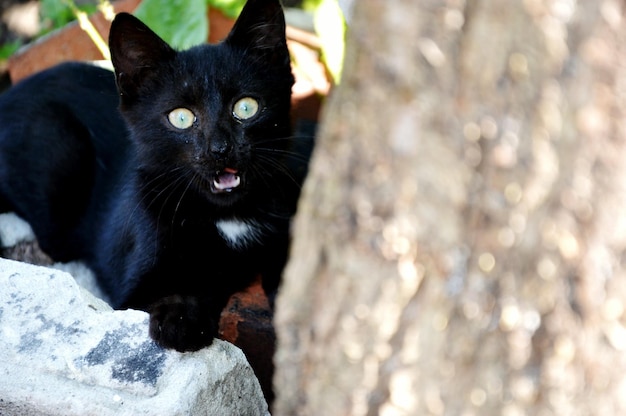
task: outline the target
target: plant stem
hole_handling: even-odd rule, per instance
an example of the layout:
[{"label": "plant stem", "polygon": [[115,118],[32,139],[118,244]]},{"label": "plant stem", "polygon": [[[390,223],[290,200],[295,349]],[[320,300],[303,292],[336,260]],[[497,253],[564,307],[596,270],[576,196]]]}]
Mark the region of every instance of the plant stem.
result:
[{"label": "plant stem", "polygon": [[[106,61],[111,59],[109,50],[107,45],[89,19],[86,12],[80,10],[75,4],[73,0],[65,0],[66,4],[70,7],[77,19],[81,29],[84,30],[99,50]],[[102,11],[104,9],[103,2],[99,3]],[[107,18],[108,11],[105,15],[105,18]]]}]

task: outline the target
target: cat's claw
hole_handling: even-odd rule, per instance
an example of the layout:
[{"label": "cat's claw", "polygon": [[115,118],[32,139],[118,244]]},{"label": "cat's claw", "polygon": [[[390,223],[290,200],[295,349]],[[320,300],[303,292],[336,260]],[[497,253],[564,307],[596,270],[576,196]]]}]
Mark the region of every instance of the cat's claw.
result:
[{"label": "cat's claw", "polygon": [[210,317],[208,312],[201,302],[194,297],[182,296],[171,296],[154,303],[150,309],[150,337],[164,348],[174,349],[180,352],[187,352],[196,351],[211,344],[218,330],[218,323]]}]

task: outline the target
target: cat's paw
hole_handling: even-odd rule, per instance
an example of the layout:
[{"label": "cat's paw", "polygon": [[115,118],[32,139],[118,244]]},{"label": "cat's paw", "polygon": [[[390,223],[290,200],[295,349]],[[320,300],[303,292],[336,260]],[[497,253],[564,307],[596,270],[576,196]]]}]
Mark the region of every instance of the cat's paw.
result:
[{"label": "cat's paw", "polygon": [[198,298],[190,296],[175,296],[165,297],[150,307],[150,335],[161,347],[174,349],[180,352],[196,351],[206,346],[210,345],[217,333],[218,327],[218,322],[212,318],[206,307]]}]

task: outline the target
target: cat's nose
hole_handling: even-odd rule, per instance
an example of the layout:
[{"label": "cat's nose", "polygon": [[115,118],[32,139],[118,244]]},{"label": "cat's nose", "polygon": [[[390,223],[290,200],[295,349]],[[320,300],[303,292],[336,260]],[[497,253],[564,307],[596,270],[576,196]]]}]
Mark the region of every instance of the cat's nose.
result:
[{"label": "cat's nose", "polygon": [[209,147],[210,152],[214,155],[218,156],[222,156],[226,154],[230,151],[231,147],[230,143],[224,140],[211,140]]}]

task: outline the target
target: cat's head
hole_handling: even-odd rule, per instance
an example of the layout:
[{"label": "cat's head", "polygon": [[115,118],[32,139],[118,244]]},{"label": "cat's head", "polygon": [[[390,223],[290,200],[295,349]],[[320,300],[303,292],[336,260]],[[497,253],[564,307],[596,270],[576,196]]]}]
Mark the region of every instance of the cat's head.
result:
[{"label": "cat's head", "polygon": [[176,51],[136,18],[128,14],[119,14],[112,24],[109,42],[120,98],[120,107],[136,145],[139,167],[157,176],[176,178],[171,186],[199,192],[216,205],[231,206],[251,193],[260,193],[273,183],[272,175],[284,175],[284,164],[280,160],[287,152],[290,124],[289,118],[291,89],[294,81],[285,36],[285,23],[282,8],[278,0],[249,0],[227,38],[219,44],[197,46],[186,51]]}]

